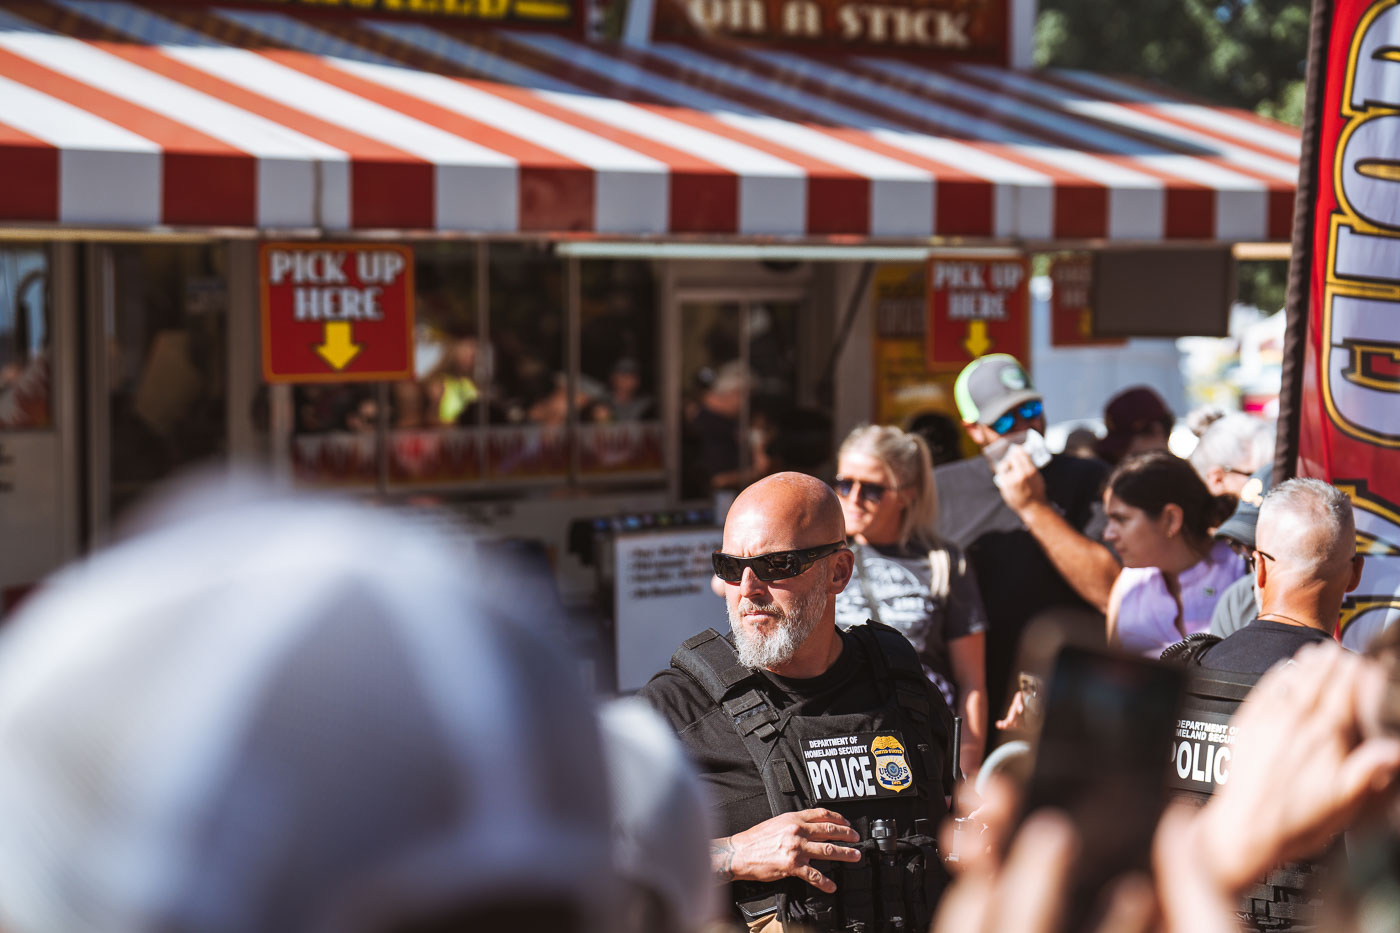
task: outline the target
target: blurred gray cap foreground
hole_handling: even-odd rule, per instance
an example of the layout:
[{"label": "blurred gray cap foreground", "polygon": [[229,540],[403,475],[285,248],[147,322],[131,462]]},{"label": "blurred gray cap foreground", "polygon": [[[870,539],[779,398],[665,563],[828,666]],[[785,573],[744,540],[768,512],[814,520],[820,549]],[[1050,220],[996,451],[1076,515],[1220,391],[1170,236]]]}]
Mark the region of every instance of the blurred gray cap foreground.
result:
[{"label": "blurred gray cap foreground", "polygon": [[712,835],[703,788],[671,727],[651,707],[637,697],[611,701],[602,708],[600,716],[613,810],[613,855],[622,880],[653,895],[668,914],[643,929],[700,930],[716,919],[718,889],[713,880],[708,849]]},{"label": "blurred gray cap foreground", "polygon": [[585,926],[598,925],[612,895],[607,796],[593,706],[570,670],[528,631],[498,619],[465,581],[476,576],[460,548],[388,515],[329,501],[205,501],[201,514],[171,519],[51,580],[0,638],[0,927],[5,933],[321,931],[383,933],[471,915],[475,908],[554,901],[572,906]]}]

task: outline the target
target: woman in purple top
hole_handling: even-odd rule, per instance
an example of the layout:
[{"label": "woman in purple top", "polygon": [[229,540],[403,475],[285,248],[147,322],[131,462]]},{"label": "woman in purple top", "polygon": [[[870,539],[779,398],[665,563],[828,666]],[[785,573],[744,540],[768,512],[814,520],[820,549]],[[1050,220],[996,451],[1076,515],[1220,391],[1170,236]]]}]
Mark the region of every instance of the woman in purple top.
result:
[{"label": "woman in purple top", "polygon": [[1224,542],[1213,542],[1212,530],[1229,515],[1229,499],[1212,495],[1188,462],[1160,450],[1127,459],[1110,475],[1104,495],[1107,524],[1103,540],[1115,549],[1124,566],[1110,593],[1107,617],[1108,642],[1133,653],[1157,658],[1166,647],[1193,633],[1207,630],[1214,606],[1227,586],[1245,573],[1244,561]]}]

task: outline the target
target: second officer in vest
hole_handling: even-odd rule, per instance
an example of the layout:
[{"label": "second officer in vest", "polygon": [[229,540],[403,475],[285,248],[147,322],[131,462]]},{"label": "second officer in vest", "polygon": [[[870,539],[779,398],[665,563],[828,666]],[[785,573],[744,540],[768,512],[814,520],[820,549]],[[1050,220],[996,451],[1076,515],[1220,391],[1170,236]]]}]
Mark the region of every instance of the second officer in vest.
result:
[{"label": "second officer in vest", "polygon": [[897,631],[873,622],[841,632],[835,626],[834,600],[851,579],[853,564],[839,502],[828,486],[805,474],[781,473],[754,484],[737,497],[729,513],[713,568],[725,585],[731,636],[708,630],[682,644],[668,669],[656,675],[640,692],[675,728],[709,788],[721,837],[711,843],[714,871],[730,888],[736,909],[752,929],[791,927],[872,932],[926,930],[945,879],[934,841],[952,786],[950,746],[953,719],[939,691],[926,681],[912,647]]}]

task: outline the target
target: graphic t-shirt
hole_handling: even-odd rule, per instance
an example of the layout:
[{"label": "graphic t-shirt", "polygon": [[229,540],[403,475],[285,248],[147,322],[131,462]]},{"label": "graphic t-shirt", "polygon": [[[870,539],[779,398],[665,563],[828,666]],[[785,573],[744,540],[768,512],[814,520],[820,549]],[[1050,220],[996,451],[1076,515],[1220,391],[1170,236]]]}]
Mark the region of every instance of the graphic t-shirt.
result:
[{"label": "graphic t-shirt", "polygon": [[956,708],[956,687],[953,682],[948,643],[958,638],[986,630],[987,623],[973,570],[959,549],[945,545],[948,569],[946,591],[936,595],[931,589],[933,573],[929,552],[913,548],[882,547],[851,542],[850,546],[856,557],[854,577],[836,601],[836,624],[843,630],[873,619],[895,628],[910,641],[920,658],[927,676],[939,689],[950,708]]}]

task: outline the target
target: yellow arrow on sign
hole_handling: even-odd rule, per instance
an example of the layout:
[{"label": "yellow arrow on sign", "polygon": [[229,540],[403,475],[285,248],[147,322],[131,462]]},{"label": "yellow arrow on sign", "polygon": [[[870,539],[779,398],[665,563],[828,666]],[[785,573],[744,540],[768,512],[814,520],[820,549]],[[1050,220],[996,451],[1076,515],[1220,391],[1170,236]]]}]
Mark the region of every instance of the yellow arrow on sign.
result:
[{"label": "yellow arrow on sign", "polygon": [[315,347],[317,354],[335,370],[341,370],[353,360],[360,352],[362,345],[353,342],[351,322],[326,322],[324,326],[324,335],[323,342]]},{"label": "yellow arrow on sign", "polygon": [[991,348],[992,342],[987,333],[987,322],[980,320],[973,320],[968,322],[967,336],[963,342],[965,348],[973,358],[981,357]]},{"label": "yellow arrow on sign", "polygon": [[1083,338],[1088,339],[1093,337],[1093,318],[1091,309],[1083,309],[1080,313],[1078,321],[1078,329],[1079,335]]}]

